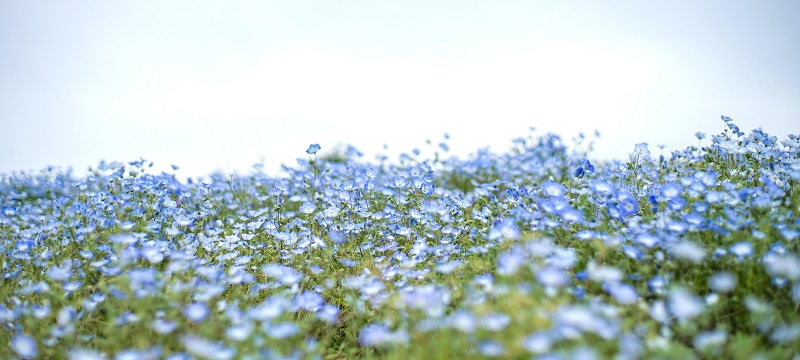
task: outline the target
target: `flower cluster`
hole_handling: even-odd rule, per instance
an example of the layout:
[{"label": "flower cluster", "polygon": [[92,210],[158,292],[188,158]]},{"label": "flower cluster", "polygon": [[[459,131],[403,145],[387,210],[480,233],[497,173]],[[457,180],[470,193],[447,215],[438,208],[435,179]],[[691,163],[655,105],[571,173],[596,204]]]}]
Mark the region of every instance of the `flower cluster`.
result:
[{"label": "flower cluster", "polygon": [[744,357],[789,358],[800,351],[800,219],[800,139],[793,135],[782,141],[757,129],[746,135],[724,115],[724,131],[711,137],[711,144],[665,154],[651,153],[647,143],[637,144],[627,161],[590,161],[579,145],[569,147],[553,133],[516,139],[507,154],[481,150],[466,159],[421,158],[417,150],[394,162],[382,157],[370,163],[352,146],[344,154],[326,155],[313,143],[294,167],[284,166],[281,176],[213,174],[180,182],[173,173],[150,174],[147,161],[101,163],[83,178],[57,169],[0,175],[0,345],[0,358],[145,359],[228,359],[362,357],[430,358],[517,357],[565,358]]}]

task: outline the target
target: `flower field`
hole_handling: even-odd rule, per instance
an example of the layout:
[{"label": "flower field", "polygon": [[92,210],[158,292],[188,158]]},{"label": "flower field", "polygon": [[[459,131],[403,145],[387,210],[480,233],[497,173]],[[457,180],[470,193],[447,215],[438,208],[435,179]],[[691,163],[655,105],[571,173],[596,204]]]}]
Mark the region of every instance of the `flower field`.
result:
[{"label": "flower field", "polygon": [[216,174],[180,181],[173,173],[150,174],[148,161],[102,163],[82,178],[58,169],[0,174],[0,358],[137,359],[349,359],[353,358],[424,359],[496,358],[572,359],[650,359],[659,358],[800,359],[800,184],[800,138],[778,139],[758,130],[745,134],[726,116],[722,116],[724,131],[708,138],[698,132],[698,146],[664,155],[644,143],[633,146],[629,159],[610,161],[589,160],[591,146],[582,138],[568,144],[552,133],[515,139],[506,154],[481,150],[466,158],[445,158],[447,143],[440,144],[436,156],[422,159],[416,150],[397,159],[365,160],[355,147],[335,156],[317,157],[320,146],[312,143],[295,166],[285,166],[280,176],[270,177],[257,169],[250,174]]}]

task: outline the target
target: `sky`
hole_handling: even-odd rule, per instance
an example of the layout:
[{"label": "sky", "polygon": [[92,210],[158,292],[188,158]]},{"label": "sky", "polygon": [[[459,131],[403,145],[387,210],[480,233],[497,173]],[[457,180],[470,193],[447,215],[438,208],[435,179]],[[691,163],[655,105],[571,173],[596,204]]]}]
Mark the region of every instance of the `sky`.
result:
[{"label": "sky", "polygon": [[396,155],[417,148],[430,152],[449,133],[450,155],[463,157],[481,148],[505,152],[516,137],[555,132],[570,145],[575,134],[599,132],[591,158],[624,159],[639,142],[647,142],[654,154],[697,145],[696,131],[714,134],[724,129],[720,115],[730,116],[745,131],[759,128],[780,138],[800,132],[800,1],[471,1],[134,1],[68,1],[0,1],[0,172],[37,171],[48,166],[71,167],[79,174],[101,162],[151,160],[161,171],[175,164],[183,176],[204,175],[214,171],[249,173],[254,163],[263,163],[266,173],[276,173],[282,163],[293,167],[311,143],[321,144],[320,156],[350,143],[372,160],[376,154]]}]

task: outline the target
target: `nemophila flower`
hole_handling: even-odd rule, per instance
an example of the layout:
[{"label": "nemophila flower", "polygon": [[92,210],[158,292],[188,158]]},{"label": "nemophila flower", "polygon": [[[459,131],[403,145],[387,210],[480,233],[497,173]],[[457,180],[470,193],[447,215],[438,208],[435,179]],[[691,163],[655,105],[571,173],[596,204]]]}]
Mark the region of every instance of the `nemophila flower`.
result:
[{"label": "nemophila flower", "polygon": [[787,255],[781,255],[765,256],[764,263],[767,271],[770,275],[784,278],[793,281],[800,280],[800,260],[797,256],[785,254]]},{"label": "nemophila flower", "polygon": [[589,183],[589,187],[596,195],[603,197],[609,197],[613,196],[616,190],[613,185],[605,181],[599,180],[593,180]]},{"label": "nemophila flower", "polygon": [[117,316],[115,320],[115,325],[120,326],[138,322],[141,318],[140,316],[128,311],[125,312]]},{"label": "nemophila flower", "polygon": [[42,319],[46,317],[51,313],[51,308],[50,303],[48,300],[44,305],[40,306],[39,304],[33,304],[31,310],[31,314],[37,319]]},{"label": "nemophila flower", "polygon": [[184,309],[184,316],[188,319],[193,322],[200,322],[204,320],[210,313],[208,306],[204,303],[195,303],[187,305]]},{"label": "nemophila flower", "polygon": [[670,253],[677,258],[687,260],[697,264],[701,263],[706,256],[706,252],[704,248],[692,242],[684,240],[673,245],[669,250]]},{"label": "nemophila flower", "polygon": [[521,251],[516,250],[512,248],[511,251],[500,254],[497,258],[497,274],[506,276],[510,275],[514,275],[518,270],[525,262],[525,258]]},{"label": "nemophila flower", "polygon": [[320,309],[324,304],[324,300],[322,296],[318,293],[313,291],[304,291],[294,297],[294,305],[296,308],[314,312]]},{"label": "nemophila flower", "polygon": [[566,188],[562,185],[556,182],[552,181],[547,181],[541,184],[541,188],[543,193],[548,197],[563,196],[566,194]]},{"label": "nemophila flower", "polygon": [[249,321],[244,321],[243,323],[230,326],[226,331],[226,337],[231,340],[238,342],[244,341],[249,338],[255,328],[254,324]]},{"label": "nemophila flower", "polygon": [[546,267],[538,271],[537,270],[535,277],[539,283],[545,286],[557,287],[561,287],[569,285],[570,281],[569,277],[563,270],[552,267]]},{"label": "nemophila flower", "polygon": [[590,174],[595,172],[595,168],[593,164],[587,159],[585,159],[583,163],[583,167],[585,171],[586,172]]},{"label": "nemophila flower", "polygon": [[511,220],[504,220],[496,223],[490,228],[488,236],[489,240],[496,240],[500,239],[509,240],[518,240],[520,236],[520,231],[516,224]]},{"label": "nemophila flower", "polygon": [[72,269],[72,261],[70,260],[63,261],[61,266],[52,266],[47,272],[47,276],[52,280],[57,281],[61,281],[61,282],[69,280],[73,276]]},{"label": "nemophila flower", "polygon": [[17,208],[13,206],[3,206],[0,212],[3,215],[9,217],[16,215],[17,211]]},{"label": "nemophila flower", "polygon": [[78,313],[73,307],[69,306],[64,306],[59,312],[57,318],[57,324],[61,326],[69,326],[73,324],[77,317]]},{"label": "nemophila flower", "polygon": [[704,303],[696,296],[692,292],[680,287],[675,287],[669,291],[668,307],[671,314],[677,319],[682,322],[688,321],[700,315],[703,311],[705,307]]},{"label": "nemophila flower", "polygon": [[395,344],[399,343],[401,344],[408,343],[410,338],[406,330],[402,329],[392,332],[386,325],[380,324],[369,324],[360,331],[359,336],[359,341],[362,345],[375,347],[390,344]]},{"label": "nemophila flower", "polygon": [[670,210],[675,211],[679,211],[684,208],[686,204],[686,200],[682,198],[672,198],[674,199],[670,199],[667,203],[667,206]]},{"label": "nemophila flower", "polygon": [[634,246],[627,245],[623,245],[622,244],[621,249],[626,256],[631,259],[638,261],[642,260],[646,257],[645,256],[644,252],[639,248]]},{"label": "nemophila flower", "polygon": [[800,336],[800,323],[794,322],[795,323],[784,325],[779,325],[775,327],[770,335],[770,340],[775,343],[788,345],[791,344],[796,344]]},{"label": "nemophila flower", "polygon": [[614,298],[619,304],[624,305],[629,305],[635,303],[638,299],[638,295],[635,289],[630,285],[625,283],[615,282],[608,282],[603,285],[606,292]]},{"label": "nemophila flower", "polygon": [[288,309],[291,304],[290,300],[280,295],[272,295],[263,302],[251,308],[247,311],[247,316],[251,319],[261,321],[266,321],[274,319],[280,316]]},{"label": "nemophila flower", "polygon": [[615,359],[622,360],[630,360],[637,359],[641,358],[641,355],[645,348],[643,343],[641,339],[637,336],[632,334],[622,334],[619,339],[618,346],[618,351]]},{"label": "nemophila flower", "polygon": [[104,353],[92,350],[77,348],[70,350],[67,354],[69,360],[106,360],[107,358]]},{"label": "nemophila flower", "polygon": [[274,339],[282,339],[290,337],[298,333],[300,329],[295,323],[289,322],[282,322],[274,324],[264,323],[264,329],[268,336]]},{"label": "nemophila flower", "polygon": [[485,356],[491,357],[495,357],[503,355],[505,351],[503,345],[497,341],[491,340],[487,340],[478,344],[478,352]]},{"label": "nemophila flower", "polygon": [[228,347],[222,342],[213,341],[194,335],[184,335],[180,341],[185,350],[194,355],[203,358],[214,360],[230,360],[236,356],[236,348]]},{"label": "nemophila flower", "polygon": [[660,242],[660,239],[654,235],[647,233],[637,235],[634,239],[635,243],[639,244],[648,248],[652,248]]},{"label": "nemophila flower", "polygon": [[337,323],[337,318],[340,312],[339,307],[329,304],[324,304],[320,310],[318,310],[315,316],[319,319],[329,323]]},{"label": "nemophila flower", "polygon": [[787,241],[791,242],[800,237],[800,231],[799,231],[795,229],[788,228],[784,228],[786,229],[781,229],[780,232],[781,236]]},{"label": "nemophila flower", "polygon": [[508,315],[500,313],[489,313],[480,318],[480,323],[481,327],[490,331],[499,331],[507,327],[511,323],[511,319]]},{"label": "nemophila flower", "polygon": [[178,327],[178,324],[174,322],[162,318],[158,318],[151,322],[150,327],[159,334],[164,335],[171,333]]},{"label": "nemophila flower", "polygon": [[316,206],[309,202],[305,202],[299,207],[299,211],[304,214],[309,214],[313,213],[316,209]]},{"label": "nemophila flower", "polygon": [[657,300],[652,303],[648,309],[648,314],[655,320],[660,323],[665,324],[670,321],[670,316],[666,304],[663,300]]},{"label": "nemophila flower", "polygon": [[35,340],[33,337],[23,334],[16,334],[11,340],[11,348],[20,358],[25,359],[31,359],[37,357],[37,345]]},{"label": "nemophila flower", "polygon": [[727,332],[721,328],[716,330],[703,332],[694,337],[693,345],[696,349],[702,352],[709,352],[717,356],[721,355],[722,348],[725,344],[727,340]]},{"label": "nemophila flower", "polygon": [[425,311],[429,317],[439,317],[443,315],[446,308],[450,303],[451,293],[449,289],[434,285],[425,285],[416,287],[404,289],[400,294],[400,301],[406,306]]},{"label": "nemophila flower", "polygon": [[292,268],[281,264],[266,264],[262,268],[264,275],[277,279],[283,283],[289,285],[298,283],[302,278],[302,274],[298,272]]},{"label": "nemophila flower", "polygon": [[617,209],[621,217],[626,218],[637,214],[639,210],[639,203],[632,195],[628,194],[621,197],[617,205]]},{"label": "nemophila flower", "polygon": [[670,200],[677,197],[682,193],[683,187],[678,184],[673,182],[670,182],[665,184],[660,187],[660,194],[665,198]]},{"label": "nemophila flower", "polygon": [[152,264],[157,264],[161,262],[165,257],[160,247],[154,246],[147,246],[141,250],[141,254],[146,260]]},{"label": "nemophila flower", "polygon": [[737,280],[735,275],[727,272],[723,272],[713,275],[709,280],[709,285],[711,289],[717,292],[722,293],[726,293],[731,291],[735,288]]},{"label": "nemophila flower", "polygon": [[155,346],[151,348],[143,350],[124,350],[119,352],[114,355],[114,360],[152,360],[161,359],[162,357],[163,350],[161,346]]},{"label": "nemophila flower", "polygon": [[604,339],[610,339],[615,337],[619,331],[619,324],[599,316],[587,307],[580,305],[562,305],[554,311],[553,316],[554,327],[553,332],[564,338],[579,338],[583,332],[593,333]]},{"label": "nemophila flower", "polygon": [[600,283],[611,282],[619,282],[622,278],[622,271],[614,267],[597,265],[594,260],[590,260],[586,268],[587,278]]},{"label": "nemophila flower", "polygon": [[548,352],[553,344],[554,340],[550,334],[543,332],[538,332],[525,337],[522,341],[522,346],[528,351],[535,354],[542,354]]},{"label": "nemophila flower", "polygon": [[321,148],[319,144],[311,144],[306,151],[307,154],[312,155],[317,153]]},{"label": "nemophila flower", "polygon": [[450,326],[459,331],[465,333],[470,333],[474,332],[477,327],[477,320],[473,314],[468,311],[464,310],[459,310],[452,314],[448,318],[448,322]]},{"label": "nemophila flower", "polygon": [[585,173],[585,169],[581,166],[577,166],[573,171],[573,176],[576,177],[581,178],[583,177]]},{"label": "nemophila flower", "polygon": [[753,248],[751,244],[746,241],[742,241],[744,242],[739,242],[733,245],[729,249],[730,253],[736,255],[740,260],[752,256]]},{"label": "nemophila flower", "polygon": [[566,207],[558,212],[558,214],[565,222],[570,223],[577,223],[579,224],[584,222],[583,214],[581,212],[570,207]]},{"label": "nemophila flower", "polygon": [[650,156],[650,152],[648,148],[648,143],[639,143],[635,145],[634,152],[630,154],[630,160],[633,162],[638,162],[642,160],[649,160]]}]

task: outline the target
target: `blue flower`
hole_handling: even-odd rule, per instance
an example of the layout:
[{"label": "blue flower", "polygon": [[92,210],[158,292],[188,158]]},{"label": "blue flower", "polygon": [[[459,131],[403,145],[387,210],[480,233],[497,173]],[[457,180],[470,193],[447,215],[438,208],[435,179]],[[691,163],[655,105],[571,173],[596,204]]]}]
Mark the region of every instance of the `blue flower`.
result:
[{"label": "blue flower", "polygon": [[511,220],[502,220],[491,226],[488,236],[489,240],[496,240],[500,239],[507,240],[518,240],[520,237],[520,231],[516,224]]},{"label": "blue flower", "polygon": [[178,326],[178,324],[164,319],[155,319],[151,324],[151,328],[159,334],[164,335],[168,334],[174,331]]},{"label": "blue flower", "polygon": [[37,347],[35,339],[33,337],[22,334],[17,334],[11,341],[11,345],[12,349],[20,358],[25,359],[29,359],[37,357]]},{"label": "blue flower", "polygon": [[321,148],[319,144],[311,144],[306,151],[309,155],[312,155],[317,153]]},{"label": "blue flower", "polygon": [[184,313],[185,317],[195,323],[200,322],[206,318],[210,313],[209,309],[205,303],[196,303],[188,305],[184,309]]},{"label": "blue flower", "polygon": [[626,197],[621,199],[617,207],[619,211],[620,216],[624,218],[634,215],[638,213],[639,206],[638,202],[635,198],[631,197]]},{"label": "blue flower", "polygon": [[481,342],[478,346],[478,350],[482,355],[490,357],[497,357],[503,355],[504,351],[504,348],[502,344],[494,340],[488,340]]},{"label": "blue flower", "polygon": [[407,332],[403,329],[393,332],[386,326],[382,324],[370,324],[363,328],[359,334],[359,340],[362,345],[369,346],[380,346],[385,344],[398,343],[408,343],[410,338]]},{"label": "blue flower", "polygon": [[555,197],[564,196],[566,190],[564,186],[556,182],[552,181],[547,181],[541,184],[542,191],[549,197]]},{"label": "blue flower", "polygon": [[743,259],[751,256],[753,252],[753,248],[751,244],[747,241],[743,241],[735,244],[730,247],[729,250],[732,254],[736,255],[739,259]]},{"label": "blue flower", "polygon": [[573,172],[573,176],[576,177],[581,178],[584,176],[585,172],[584,168],[582,166],[578,166]]},{"label": "blue flower", "polygon": [[595,169],[594,165],[587,159],[584,161],[583,167],[587,173],[594,173]]},{"label": "blue flower", "polygon": [[275,339],[281,339],[289,337],[294,335],[299,332],[300,328],[295,324],[291,322],[282,322],[280,323],[274,324],[267,326],[265,330],[268,336]]},{"label": "blue flower", "polygon": [[661,186],[660,191],[661,195],[665,198],[670,200],[677,197],[682,193],[683,187],[673,182],[665,184]]},{"label": "blue flower", "polygon": [[625,305],[629,305],[635,303],[638,299],[638,295],[635,290],[631,285],[623,283],[615,282],[610,282],[605,284],[604,289],[620,304]]},{"label": "blue flower", "polygon": [[589,183],[589,188],[596,194],[603,197],[609,197],[613,195],[615,190],[614,186],[609,183],[605,181],[599,180],[594,180]]}]

